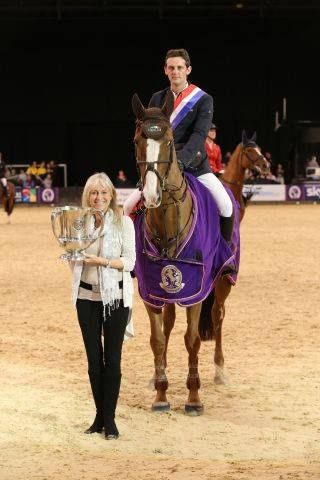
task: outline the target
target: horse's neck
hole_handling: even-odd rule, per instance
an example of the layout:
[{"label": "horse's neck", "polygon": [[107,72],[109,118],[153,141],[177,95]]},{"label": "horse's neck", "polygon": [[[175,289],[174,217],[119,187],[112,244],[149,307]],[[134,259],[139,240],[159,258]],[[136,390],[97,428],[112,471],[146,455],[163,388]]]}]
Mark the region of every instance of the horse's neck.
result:
[{"label": "horse's neck", "polygon": [[158,237],[160,240],[159,245],[160,249],[167,249],[171,255],[176,251],[177,243],[181,243],[189,231],[192,223],[192,199],[189,189],[185,193],[186,187],[186,181],[183,177],[176,161],[174,161],[170,169],[167,181],[167,191],[163,191],[161,205],[157,208],[147,210],[147,228],[151,237]]},{"label": "horse's neck", "polygon": [[239,144],[234,151],[231,156],[223,174],[222,179],[232,192],[237,200],[240,201],[242,197],[242,191],[244,183],[245,174],[245,170],[241,164],[241,160],[242,144]]}]

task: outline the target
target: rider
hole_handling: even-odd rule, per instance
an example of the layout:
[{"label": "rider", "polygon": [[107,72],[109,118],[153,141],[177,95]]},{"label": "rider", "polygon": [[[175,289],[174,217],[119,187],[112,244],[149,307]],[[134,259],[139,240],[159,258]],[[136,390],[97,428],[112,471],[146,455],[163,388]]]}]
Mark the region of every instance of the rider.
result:
[{"label": "rider", "polygon": [[[205,147],[205,141],[212,121],[213,107],[213,100],[211,96],[193,84],[188,82],[188,77],[192,69],[189,54],[185,49],[172,49],[167,52],[165,59],[164,71],[170,83],[170,87],[153,94],[148,106],[162,108],[167,92],[171,89],[175,99],[175,107],[170,119],[173,130],[174,139],[178,162],[185,171],[197,177],[199,181],[209,189],[217,205],[220,216],[220,226],[222,235],[229,243],[231,239],[233,223],[233,208],[231,200],[222,184],[212,172],[209,165]],[[124,214],[129,215],[140,200],[141,194],[139,190],[135,190],[124,203]]]},{"label": "rider", "polygon": [[8,195],[7,184],[6,173],[7,169],[6,164],[3,159],[3,155],[1,151],[0,153],[0,182],[5,196],[7,197]]}]

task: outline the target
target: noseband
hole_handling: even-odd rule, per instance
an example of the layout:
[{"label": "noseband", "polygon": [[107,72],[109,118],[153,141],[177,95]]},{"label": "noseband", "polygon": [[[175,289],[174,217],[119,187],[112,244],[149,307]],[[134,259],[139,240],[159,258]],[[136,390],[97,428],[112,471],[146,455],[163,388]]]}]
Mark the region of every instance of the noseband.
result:
[{"label": "noseband", "polygon": [[[151,237],[154,243],[160,247],[161,251],[161,256],[165,256],[169,258],[169,251],[171,246],[175,244],[175,248],[170,258],[174,256],[178,250],[179,240],[193,217],[193,209],[190,210],[190,214],[185,224],[181,227],[181,214],[180,209],[182,204],[186,198],[188,189],[188,184],[183,174],[181,184],[178,186],[169,184],[168,181],[170,170],[174,160],[174,144],[173,140],[168,140],[167,145],[169,148],[169,157],[165,160],[156,160],[152,162],[139,160],[137,154],[137,141],[136,144],[136,164],[140,178],[138,185],[140,190],[142,190],[148,172],[153,172],[157,177],[159,181],[161,192],[166,192],[168,197],[167,203],[163,203],[162,198],[160,207],[165,220],[168,207],[173,206],[176,210],[176,235],[169,238],[165,226],[165,233],[164,238],[161,242],[161,236],[152,225],[148,225]],[[167,120],[152,118],[141,121],[137,120],[137,127],[141,128],[141,136],[146,139],[159,140],[163,138],[170,125]],[[156,169],[156,164],[167,164],[166,171],[162,177]],[[146,166],[145,174],[141,175],[140,166]],[[179,199],[174,195],[182,189],[183,190]],[[146,213],[145,213],[145,221],[147,224]]]},{"label": "noseband", "polygon": [[[143,161],[139,160],[136,156],[136,163],[140,177],[139,185],[139,189],[142,190],[144,184],[145,178],[148,172],[153,172],[157,177],[159,181],[161,190],[166,192],[167,188],[167,181],[170,170],[173,160],[173,142],[170,142],[170,151],[168,160],[159,160],[151,162]],[[154,166],[158,164],[168,164],[167,168],[163,176],[161,176]],[[147,167],[142,177],[141,175],[140,166],[147,165]]]},{"label": "noseband", "polygon": [[[140,190],[142,190],[144,184],[145,178],[148,172],[153,172],[157,177],[159,181],[160,187],[162,191],[166,191],[167,187],[167,181],[170,170],[173,160],[173,153],[174,145],[171,139],[166,146],[170,146],[169,157],[167,160],[158,160],[151,162],[138,160],[136,147],[136,164],[140,178],[138,185]],[[143,121],[137,121],[137,126],[141,128],[142,132],[142,137],[148,139],[157,140],[161,139],[164,135],[169,126],[165,121],[156,119],[147,119]],[[158,164],[167,164],[167,168],[163,176],[161,176],[155,167]],[[141,177],[140,166],[147,165],[146,169],[143,176]]]},{"label": "noseband", "polygon": [[[248,159],[251,164],[254,166],[249,169],[253,171],[255,167],[256,169],[256,163],[260,160],[264,159],[265,158],[263,154],[262,153],[258,154],[255,155],[257,155],[255,159],[252,158],[249,154],[248,149],[251,147],[255,147],[258,145],[254,144],[250,144],[246,145],[242,145],[240,153],[240,160],[238,164],[241,169],[241,167],[242,162],[241,162],[243,154]],[[223,182],[232,185],[237,185],[237,186],[241,185],[241,181],[234,182],[227,180],[223,178]]]}]

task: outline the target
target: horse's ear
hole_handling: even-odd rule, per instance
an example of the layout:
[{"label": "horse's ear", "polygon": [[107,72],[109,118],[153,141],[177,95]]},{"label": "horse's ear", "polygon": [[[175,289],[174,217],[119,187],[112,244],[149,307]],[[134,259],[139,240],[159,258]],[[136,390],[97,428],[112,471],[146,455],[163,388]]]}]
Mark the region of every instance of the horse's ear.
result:
[{"label": "horse's ear", "polygon": [[166,95],[164,104],[161,110],[164,115],[169,119],[174,109],[174,96],[171,90],[169,90]]},{"label": "horse's ear", "polygon": [[135,93],[132,98],[132,108],[135,115],[138,120],[143,120],[143,119],[145,115],[145,109],[138,96],[137,93]]},{"label": "horse's ear", "polygon": [[256,143],[257,138],[257,134],[258,133],[254,132],[251,138],[251,141],[255,143]]},{"label": "horse's ear", "polygon": [[249,142],[248,141],[247,135],[245,130],[243,130],[242,133],[242,144],[245,145]]}]

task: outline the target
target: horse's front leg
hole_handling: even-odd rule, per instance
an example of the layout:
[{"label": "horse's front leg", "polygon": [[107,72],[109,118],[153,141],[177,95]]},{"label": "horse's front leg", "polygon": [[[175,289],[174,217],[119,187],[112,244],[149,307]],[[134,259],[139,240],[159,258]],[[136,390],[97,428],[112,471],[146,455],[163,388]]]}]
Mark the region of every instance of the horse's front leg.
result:
[{"label": "horse's front leg", "polygon": [[214,357],[215,369],[215,373],[214,382],[217,384],[227,384],[228,382],[223,370],[224,364],[224,358],[222,348],[222,326],[225,315],[225,302],[229,294],[231,289],[231,285],[227,278],[221,277],[218,281],[215,288],[215,298],[214,303],[212,309],[212,316],[213,324],[215,335],[215,350]]},{"label": "horse's front leg", "polygon": [[189,370],[187,380],[187,387],[189,390],[188,400],[185,406],[185,413],[194,416],[202,414],[203,410],[203,405],[200,400],[199,394],[200,384],[200,379],[198,371],[198,355],[200,348],[201,342],[198,330],[200,313],[201,311],[201,303],[200,303],[187,308],[187,330],[185,336],[185,344],[189,355],[188,364]]},{"label": "horse's front leg", "polygon": [[175,312],[175,304],[167,304],[164,306],[163,313],[163,332],[165,336],[165,343],[164,360],[164,364],[166,368],[167,366],[167,353],[169,338],[175,322],[176,313]]},{"label": "horse's front leg", "polygon": [[155,399],[152,405],[152,411],[165,411],[170,409],[170,405],[165,394],[168,387],[168,382],[165,371],[165,364],[164,357],[166,345],[165,336],[162,329],[163,325],[162,310],[152,307],[149,305],[145,304],[149,316],[151,329],[150,344],[153,352],[154,358],[155,373],[154,374],[154,386],[157,392]]}]

